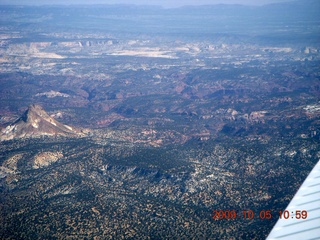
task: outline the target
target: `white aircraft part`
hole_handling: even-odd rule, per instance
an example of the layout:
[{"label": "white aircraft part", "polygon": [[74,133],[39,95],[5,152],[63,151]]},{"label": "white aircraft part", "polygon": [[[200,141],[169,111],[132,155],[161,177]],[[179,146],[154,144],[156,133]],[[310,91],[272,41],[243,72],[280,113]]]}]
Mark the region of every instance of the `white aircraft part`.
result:
[{"label": "white aircraft part", "polygon": [[[286,219],[283,217],[279,219],[267,238],[267,240],[271,240],[275,239],[280,240],[293,240],[291,239],[305,240],[309,239],[310,240],[320,239],[320,160],[310,173],[296,194],[291,201],[286,209],[289,212],[287,216],[290,216]],[[307,211],[307,218],[302,220],[301,216],[295,214],[299,211]]]}]

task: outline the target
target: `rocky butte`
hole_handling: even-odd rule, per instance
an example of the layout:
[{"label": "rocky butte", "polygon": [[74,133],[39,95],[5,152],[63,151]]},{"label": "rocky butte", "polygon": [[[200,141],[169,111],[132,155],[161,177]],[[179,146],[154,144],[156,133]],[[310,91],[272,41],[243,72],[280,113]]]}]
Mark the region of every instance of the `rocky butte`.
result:
[{"label": "rocky butte", "polygon": [[1,141],[14,139],[15,138],[33,137],[48,136],[67,136],[72,137],[81,136],[81,131],[72,127],[63,124],[50,117],[47,113],[41,106],[36,104],[32,104],[28,108],[23,115],[12,124],[1,130],[0,139]]}]

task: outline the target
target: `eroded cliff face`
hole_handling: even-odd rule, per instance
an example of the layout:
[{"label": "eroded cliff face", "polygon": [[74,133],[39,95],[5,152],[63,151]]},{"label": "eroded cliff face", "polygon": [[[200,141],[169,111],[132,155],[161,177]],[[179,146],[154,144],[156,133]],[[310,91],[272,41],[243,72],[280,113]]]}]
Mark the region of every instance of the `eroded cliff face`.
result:
[{"label": "eroded cliff face", "polygon": [[35,156],[34,155],[33,168],[36,169],[46,167],[57,161],[64,156],[63,155],[61,152],[55,151],[57,152],[47,151],[49,152],[44,152],[40,153]]},{"label": "eroded cliff face", "polygon": [[1,131],[0,140],[10,140],[16,138],[30,137],[49,136],[80,136],[80,131],[67,125],[65,125],[57,121],[48,115],[44,109],[39,105],[34,104],[29,106],[28,110],[16,121]]}]

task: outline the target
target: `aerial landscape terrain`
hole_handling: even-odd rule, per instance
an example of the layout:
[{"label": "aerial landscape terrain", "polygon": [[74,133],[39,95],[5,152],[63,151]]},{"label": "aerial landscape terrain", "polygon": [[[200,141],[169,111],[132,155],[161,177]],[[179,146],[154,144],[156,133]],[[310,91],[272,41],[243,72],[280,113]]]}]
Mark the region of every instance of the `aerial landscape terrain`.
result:
[{"label": "aerial landscape terrain", "polygon": [[265,239],[299,187],[320,158],[320,2],[316,0],[300,0],[257,6],[233,5],[187,6],[175,8],[129,5],[50,5],[36,6],[0,5],[0,239]]}]

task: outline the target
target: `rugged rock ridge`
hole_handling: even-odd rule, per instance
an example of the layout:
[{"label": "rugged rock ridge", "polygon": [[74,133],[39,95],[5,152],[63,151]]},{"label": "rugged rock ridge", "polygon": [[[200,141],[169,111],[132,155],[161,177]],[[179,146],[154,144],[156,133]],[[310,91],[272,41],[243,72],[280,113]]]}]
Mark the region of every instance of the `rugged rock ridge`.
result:
[{"label": "rugged rock ridge", "polygon": [[16,138],[30,137],[49,136],[76,136],[80,135],[80,131],[69,126],[63,124],[57,121],[53,118],[49,116],[43,108],[39,105],[34,104],[29,106],[29,107],[23,115],[12,124],[1,130],[0,140],[8,140]]}]

